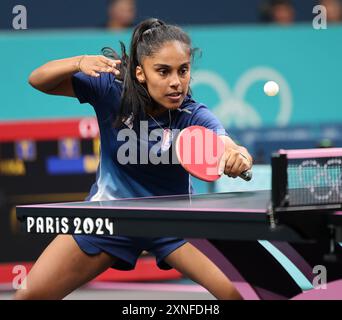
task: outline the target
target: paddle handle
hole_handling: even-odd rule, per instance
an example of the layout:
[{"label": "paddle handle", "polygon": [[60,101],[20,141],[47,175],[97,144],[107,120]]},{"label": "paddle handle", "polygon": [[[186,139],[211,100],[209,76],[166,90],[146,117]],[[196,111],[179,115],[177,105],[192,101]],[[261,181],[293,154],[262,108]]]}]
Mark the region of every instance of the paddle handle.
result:
[{"label": "paddle handle", "polygon": [[250,181],[251,180],[253,175],[251,170],[248,170],[243,172],[238,176],[241,178],[246,181]]}]

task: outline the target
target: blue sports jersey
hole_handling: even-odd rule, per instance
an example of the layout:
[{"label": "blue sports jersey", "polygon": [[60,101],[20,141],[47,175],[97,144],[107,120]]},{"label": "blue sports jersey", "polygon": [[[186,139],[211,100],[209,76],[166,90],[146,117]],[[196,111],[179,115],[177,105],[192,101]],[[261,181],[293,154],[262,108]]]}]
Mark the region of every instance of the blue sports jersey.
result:
[{"label": "blue sports jersey", "polygon": [[[191,188],[189,175],[180,165],[173,162],[172,148],[161,149],[163,145],[161,135],[158,137],[148,136],[159,129],[162,133],[162,128],[182,129],[191,125],[201,125],[221,134],[225,134],[224,128],[215,116],[210,112],[206,106],[193,100],[191,96],[187,96],[179,109],[164,113],[153,119],[149,117],[145,119],[144,125],[135,125],[135,122],[124,122],[120,128],[116,128],[112,125],[119,111],[122,88],[122,82],[117,80],[113,74],[107,73],[101,73],[100,77],[92,77],[80,72],[73,75],[72,81],[75,94],[81,103],[90,103],[94,108],[96,114],[100,132],[100,142],[101,146],[100,161],[95,182],[92,186],[87,200],[106,200],[118,198],[154,196],[182,194],[188,193]],[[126,156],[137,161],[126,163],[121,160]],[[155,159],[169,160],[156,163]],[[146,132],[142,131],[141,127],[146,127]],[[131,144],[127,144],[128,136]],[[146,153],[153,156],[145,157]],[[137,147],[127,148],[132,145]],[[124,156],[118,159],[118,155]],[[145,153],[141,153],[142,149]]]}]

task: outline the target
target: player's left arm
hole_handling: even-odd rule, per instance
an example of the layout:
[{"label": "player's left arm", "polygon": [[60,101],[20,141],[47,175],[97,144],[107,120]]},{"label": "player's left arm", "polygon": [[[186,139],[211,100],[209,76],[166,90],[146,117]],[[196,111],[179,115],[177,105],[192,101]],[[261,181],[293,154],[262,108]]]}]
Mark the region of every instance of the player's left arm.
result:
[{"label": "player's left arm", "polygon": [[246,148],[238,145],[228,136],[224,135],[220,135],[220,138],[224,141],[225,145],[225,152],[221,160],[220,165],[220,171],[225,174],[229,176],[234,178],[238,176],[243,172],[251,169],[253,163],[253,159]]},{"label": "player's left arm", "polygon": [[234,178],[238,176],[243,172],[249,170],[252,166],[253,160],[247,149],[243,147],[238,145],[228,136],[219,120],[205,105],[201,105],[192,114],[189,125],[200,125],[212,130],[222,138],[225,144],[225,152],[221,160],[219,170],[223,173],[229,176]]}]

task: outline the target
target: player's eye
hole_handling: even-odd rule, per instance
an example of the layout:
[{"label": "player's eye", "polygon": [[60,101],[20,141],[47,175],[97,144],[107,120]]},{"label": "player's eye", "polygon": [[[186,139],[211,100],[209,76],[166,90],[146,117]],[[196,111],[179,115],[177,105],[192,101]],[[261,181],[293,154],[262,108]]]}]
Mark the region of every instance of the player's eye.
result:
[{"label": "player's eye", "polygon": [[158,69],[157,72],[162,76],[163,76],[167,75],[168,71],[167,69]]},{"label": "player's eye", "polygon": [[186,75],[189,70],[187,67],[182,67],[184,68],[181,68],[179,72],[181,76],[182,74],[182,76]]}]

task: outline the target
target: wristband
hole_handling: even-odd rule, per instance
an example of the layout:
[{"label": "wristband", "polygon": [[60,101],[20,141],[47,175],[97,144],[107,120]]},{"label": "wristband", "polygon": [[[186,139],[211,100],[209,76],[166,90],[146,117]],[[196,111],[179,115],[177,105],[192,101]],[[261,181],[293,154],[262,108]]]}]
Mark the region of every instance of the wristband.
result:
[{"label": "wristband", "polygon": [[85,56],[84,54],[79,60],[77,66],[78,68],[78,72],[82,72],[81,67],[80,66],[81,62]]}]

